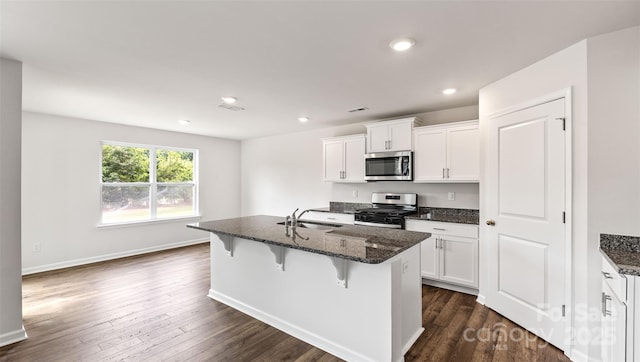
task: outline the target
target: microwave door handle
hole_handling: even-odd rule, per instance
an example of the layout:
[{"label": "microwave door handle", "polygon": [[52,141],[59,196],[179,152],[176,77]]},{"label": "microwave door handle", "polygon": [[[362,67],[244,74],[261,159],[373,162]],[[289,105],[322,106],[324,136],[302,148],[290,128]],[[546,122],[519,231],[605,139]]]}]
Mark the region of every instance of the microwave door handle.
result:
[{"label": "microwave door handle", "polygon": [[401,175],[406,176],[408,176],[409,172],[409,167],[408,162],[409,164],[409,158],[405,156],[406,157],[402,157],[402,170]]}]

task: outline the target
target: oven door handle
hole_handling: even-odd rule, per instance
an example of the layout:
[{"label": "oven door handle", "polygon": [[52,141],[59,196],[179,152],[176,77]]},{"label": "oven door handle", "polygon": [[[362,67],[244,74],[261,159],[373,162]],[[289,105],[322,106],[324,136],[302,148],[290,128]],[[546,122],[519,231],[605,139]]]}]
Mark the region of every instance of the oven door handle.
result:
[{"label": "oven door handle", "polygon": [[387,228],[401,229],[402,227],[401,225],[395,224],[387,224],[373,223],[369,222],[355,221],[354,223],[355,225],[368,226],[378,227]]}]

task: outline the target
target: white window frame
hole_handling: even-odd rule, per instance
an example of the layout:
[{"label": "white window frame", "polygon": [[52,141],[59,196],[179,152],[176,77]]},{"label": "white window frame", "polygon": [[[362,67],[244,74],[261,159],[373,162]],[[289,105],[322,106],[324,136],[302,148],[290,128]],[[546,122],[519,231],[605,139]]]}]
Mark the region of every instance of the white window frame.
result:
[{"label": "white window frame", "polygon": [[[175,220],[195,218],[200,217],[199,206],[199,149],[194,149],[177,147],[131,143],[112,141],[100,141],[99,171],[100,199],[100,220],[98,227],[162,222]],[[149,178],[150,182],[102,182],[102,149],[104,145],[149,149]],[[150,215],[149,219],[115,222],[103,222],[103,201],[102,190],[103,186],[120,186],[118,185],[137,186],[145,186],[149,187],[149,203]],[[193,175],[192,182],[179,182],[175,183],[165,182],[157,182],[156,177],[156,150],[164,150],[193,153]],[[193,214],[170,217],[157,217],[157,192],[158,186],[193,186]]]}]

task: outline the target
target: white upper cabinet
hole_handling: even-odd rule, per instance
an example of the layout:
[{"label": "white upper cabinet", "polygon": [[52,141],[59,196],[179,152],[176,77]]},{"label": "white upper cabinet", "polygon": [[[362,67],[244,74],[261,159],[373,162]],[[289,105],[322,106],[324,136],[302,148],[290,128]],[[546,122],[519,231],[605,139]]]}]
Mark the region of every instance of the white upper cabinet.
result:
[{"label": "white upper cabinet", "polygon": [[467,121],[442,125],[421,127],[414,129],[414,182],[479,182],[479,134],[478,121]]},{"label": "white upper cabinet", "polygon": [[409,118],[401,119],[390,121],[378,122],[373,124],[367,125],[367,153],[383,152],[406,151],[412,150],[412,132],[414,125],[420,120],[414,116]]},{"label": "white upper cabinet", "polygon": [[342,180],[342,173],[344,170],[344,140],[340,139],[334,140],[323,140],[323,181],[329,181]]},{"label": "white upper cabinet", "polygon": [[323,181],[342,182],[364,183],[364,164],[365,142],[365,135],[356,135],[352,136],[339,137],[323,139]]}]

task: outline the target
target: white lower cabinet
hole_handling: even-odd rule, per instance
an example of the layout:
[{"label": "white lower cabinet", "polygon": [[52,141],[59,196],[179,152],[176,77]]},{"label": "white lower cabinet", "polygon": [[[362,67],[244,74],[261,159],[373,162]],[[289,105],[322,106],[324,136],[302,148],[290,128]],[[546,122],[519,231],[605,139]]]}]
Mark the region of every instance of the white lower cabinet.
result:
[{"label": "white lower cabinet", "polygon": [[639,348],[640,343],[634,336],[640,336],[638,321],[634,319],[640,300],[636,294],[636,284],[640,277],[627,276],[619,274],[616,270],[604,257],[602,263],[601,324],[601,357],[603,362],[625,362],[640,361]]},{"label": "white lower cabinet", "polygon": [[421,244],[421,276],[428,281],[438,282],[437,286],[443,287],[455,290],[468,292],[471,290],[456,288],[455,286],[477,290],[478,286],[478,226],[418,220],[406,220],[406,230],[413,231],[428,232],[433,235]]}]

